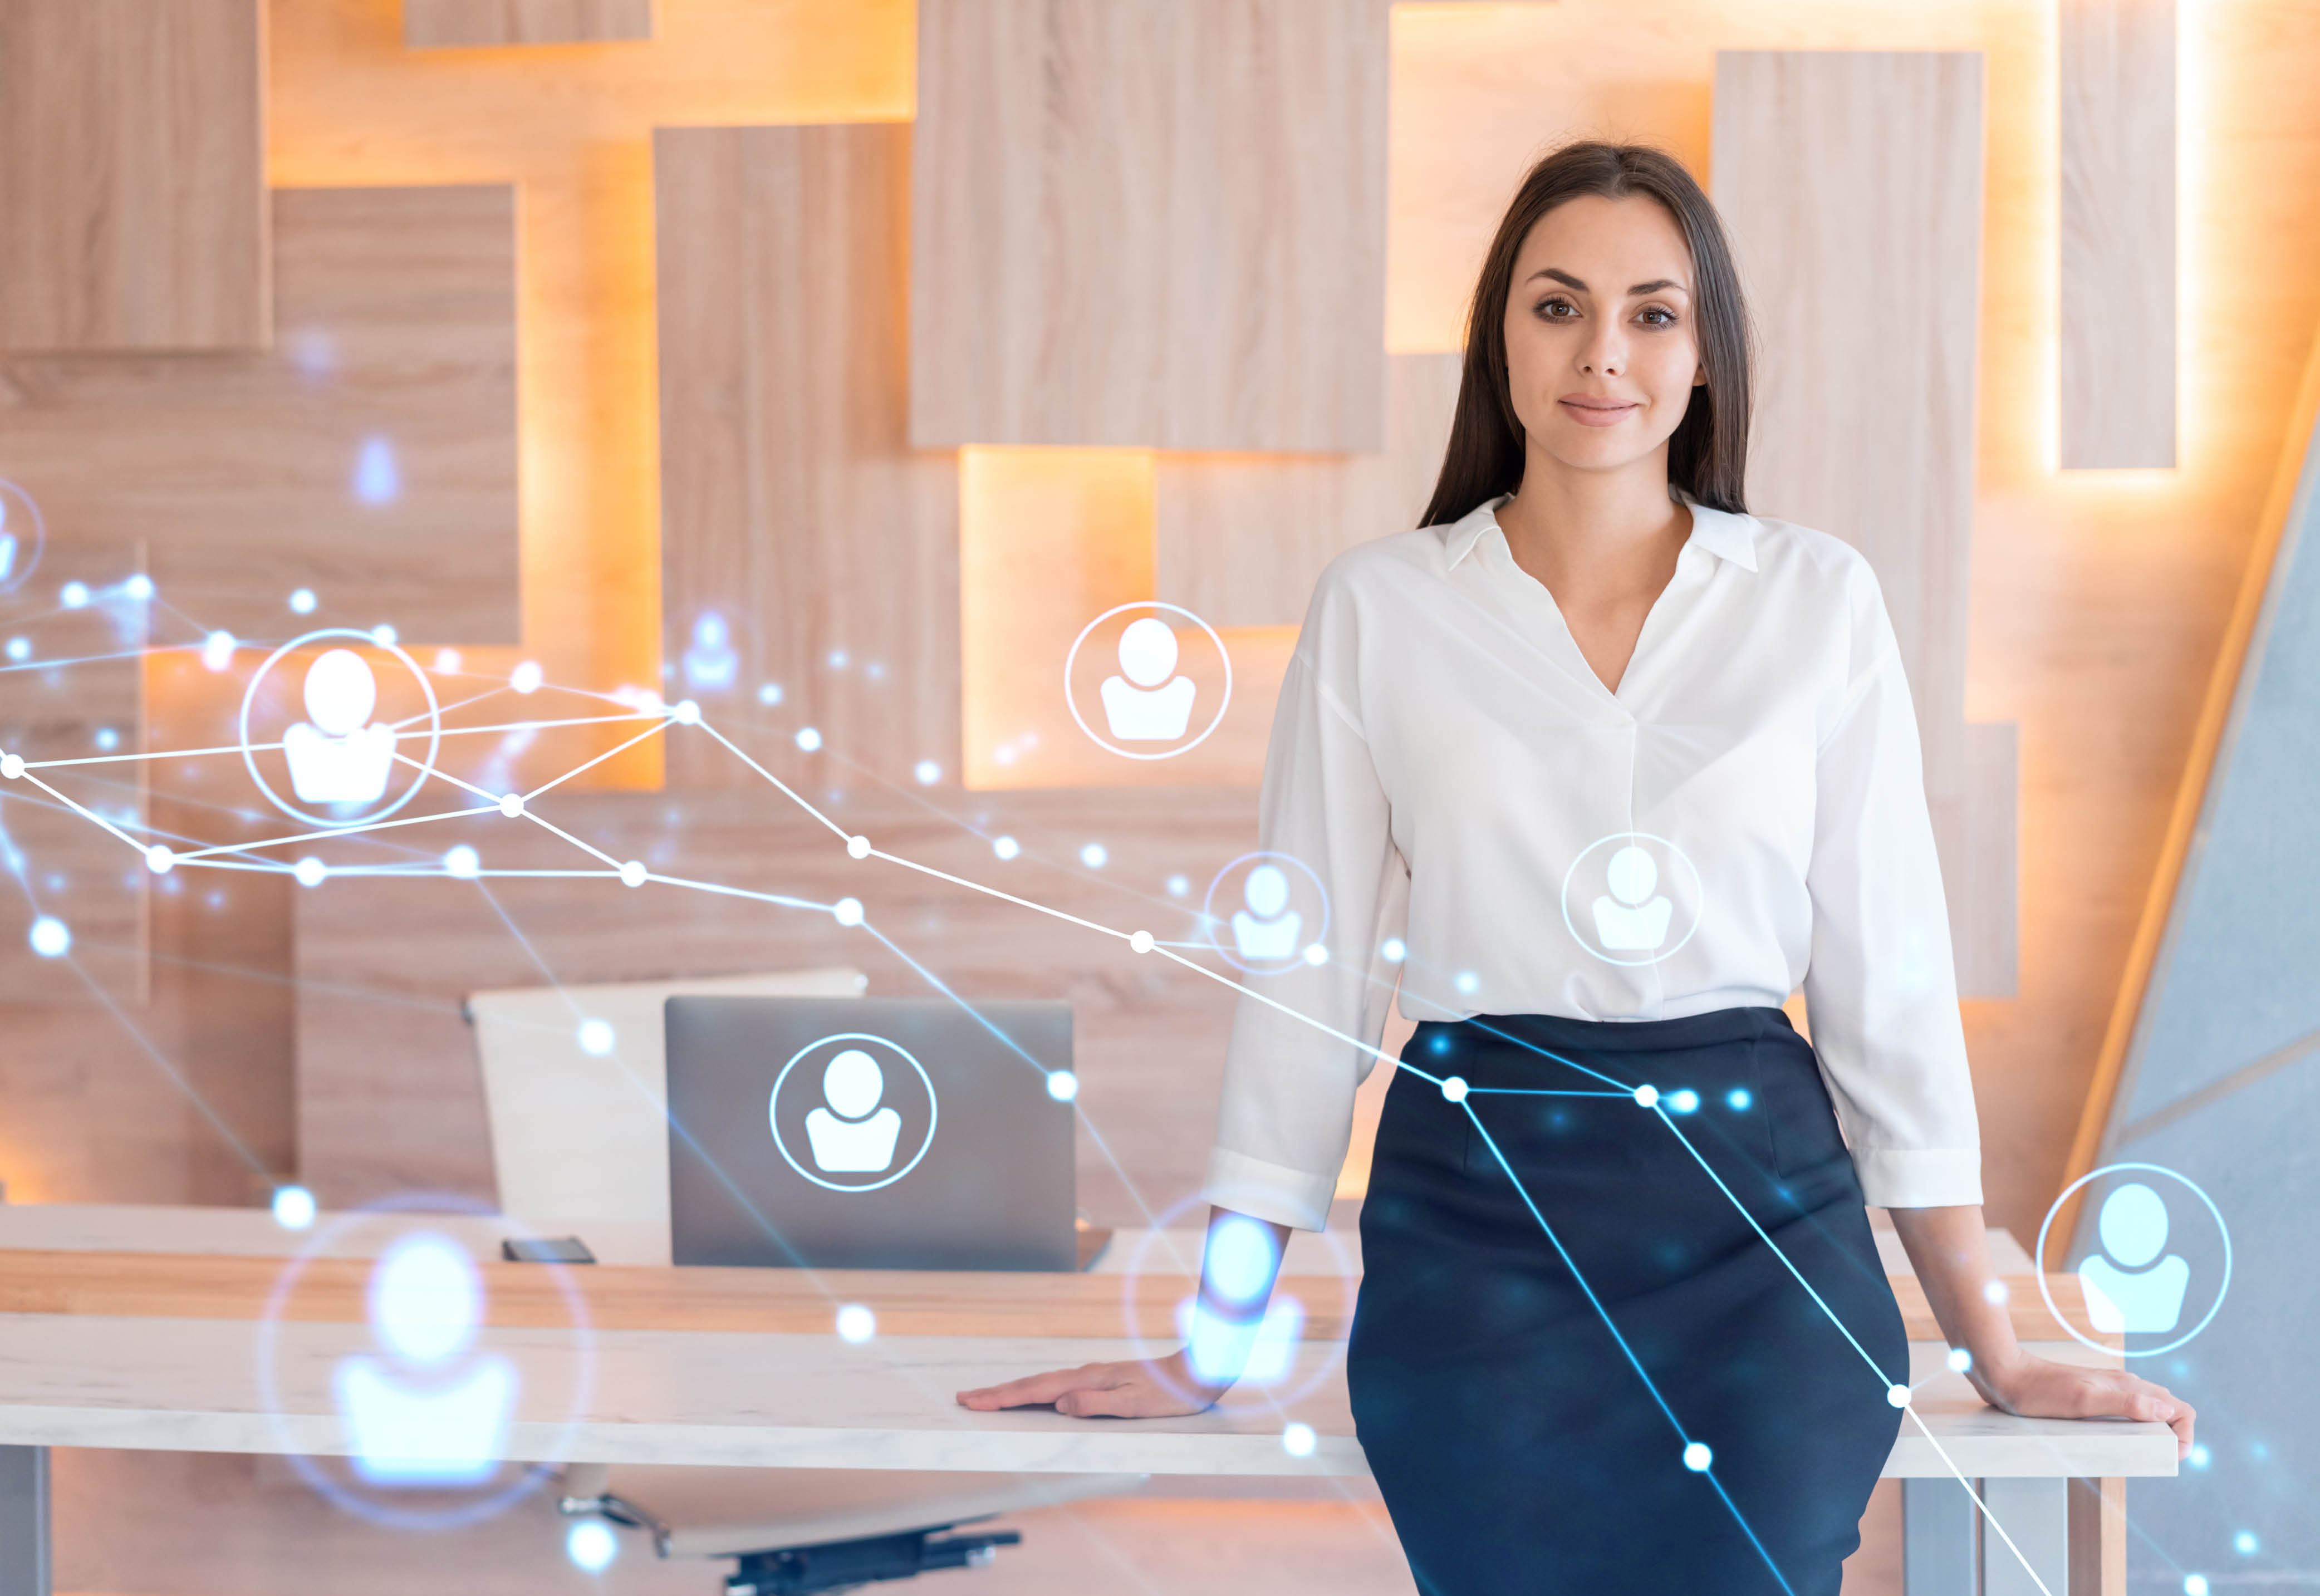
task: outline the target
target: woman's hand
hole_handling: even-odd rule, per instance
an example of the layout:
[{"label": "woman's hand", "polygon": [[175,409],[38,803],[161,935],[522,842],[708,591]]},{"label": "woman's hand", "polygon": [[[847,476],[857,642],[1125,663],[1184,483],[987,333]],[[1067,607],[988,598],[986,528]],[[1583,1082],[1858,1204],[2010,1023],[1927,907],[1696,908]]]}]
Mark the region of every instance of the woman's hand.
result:
[{"label": "woman's hand", "polygon": [[1193,1377],[1183,1351],[1155,1360],[1099,1363],[1025,1377],[998,1385],[957,1392],[956,1402],[972,1410],[988,1411],[1020,1406],[1053,1406],[1056,1411],[1074,1417],[1162,1418],[1198,1413],[1212,1404],[1229,1386],[1204,1383]]},{"label": "woman's hand", "polygon": [[2161,1386],[2121,1370],[2081,1367],[2024,1354],[1993,1371],[1978,1365],[1969,1372],[1969,1379],[1989,1404],[2016,1416],[2075,1419],[2122,1418],[2134,1420],[2168,1423],[2176,1435],[2179,1458],[2188,1455],[2193,1443],[2194,1408]]}]

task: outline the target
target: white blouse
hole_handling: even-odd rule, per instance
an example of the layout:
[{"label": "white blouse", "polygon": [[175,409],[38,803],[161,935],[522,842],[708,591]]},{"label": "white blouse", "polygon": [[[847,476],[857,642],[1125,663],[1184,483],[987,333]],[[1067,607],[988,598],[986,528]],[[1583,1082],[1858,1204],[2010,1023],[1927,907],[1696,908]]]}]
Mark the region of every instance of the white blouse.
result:
[{"label": "white blouse", "polygon": [[[1979,1132],[1956,995],[1948,921],[1908,681],[1879,586],[1863,557],[1835,538],[1791,524],[1690,505],[1692,530],[1614,694],[1588,666],[1548,590],[1516,564],[1495,515],[1500,499],[1453,524],[1387,537],[1348,550],[1321,575],[1280,694],[1261,797],[1261,842],[1278,875],[1250,886],[1219,946],[1254,948],[1237,1006],[1206,1196],[1216,1204],[1301,1229],[1322,1228],[1349,1140],[1355,1090],[1370,1071],[1393,993],[1412,1019],[1535,1012],[1591,1020],[1671,1020],[1735,1006],[1780,1006],[1801,983],[1824,1077],[1870,1205],[1901,1208],[1980,1202]],[[1302,957],[1285,957],[1280,926],[1304,926]]]}]

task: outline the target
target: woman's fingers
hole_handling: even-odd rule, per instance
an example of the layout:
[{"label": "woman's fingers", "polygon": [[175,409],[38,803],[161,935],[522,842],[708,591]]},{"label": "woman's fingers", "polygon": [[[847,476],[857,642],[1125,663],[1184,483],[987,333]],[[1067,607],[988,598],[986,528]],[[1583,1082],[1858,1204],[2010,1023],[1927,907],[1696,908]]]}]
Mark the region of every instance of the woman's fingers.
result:
[{"label": "woman's fingers", "polygon": [[992,1386],[958,1392],[956,1399],[962,1406],[979,1410],[996,1410],[1007,1407],[1056,1404],[1070,1393],[1103,1378],[1106,1365],[1090,1365],[1069,1370],[1050,1371]]},{"label": "woman's fingers", "polygon": [[1201,1405],[1174,1381],[1139,1361],[1089,1365],[1033,1375],[993,1386],[957,1392],[956,1401],[971,1410],[989,1411],[1010,1407],[1050,1405],[1067,1416],[1138,1418],[1173,1416],[1198,1411]]}]

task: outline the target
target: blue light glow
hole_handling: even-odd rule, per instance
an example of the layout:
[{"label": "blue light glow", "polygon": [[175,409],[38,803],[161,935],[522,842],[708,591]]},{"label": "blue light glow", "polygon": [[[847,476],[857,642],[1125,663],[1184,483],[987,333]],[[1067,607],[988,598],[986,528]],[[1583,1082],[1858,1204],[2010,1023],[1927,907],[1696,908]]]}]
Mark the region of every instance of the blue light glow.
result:
[{"label": "blue light glow", "polygon": [[2260,1549],[2260,1541],[2255,1533],[2251,1530],[2243,1529],[2235,1534],[2233,1538],[2234,1550],[2242,1556],[2254,1556]]},{"label": "blue light glow", "polygon": [[448,849],[443,857],[444,869],[449,875],[462,879],[474,879],[479,875],[481,867],[479,855],[470,845],[461,844]]},{"label": "blue light glow", "polygon": [[1020,848],[1016,839],[1008,835],[1003,835],[994,839],[992,846],[995,857],[1001,861],[1012,860],[1020,855]]},{"label": "blue light glow", "polygon": [[602,1019],[591,1018],[582,1021],[577,1029],[576,1038],[583,1051],[595,1056],[607,1056],[614,1050],[616,1038],[613,1026]]},{"label": "blue light glow", "polygon": [[780,683],[766,682],[757,688],[757,697],[759,704],[770,707],[780,703],[784,697],[784,690]]},{"label": "blue light glow", "polygon": [[65,609],[77,609],[84,607],[91,601],[90,590],[85,583],[76,580],[66,583],[60,590],[60,602]]},{"label": "blue light glow", "polygon": [[2197,1573],[2186,1573],[2182,1587],[2186,1596],[2210,1596],[2209,1582],[2203,1574]]},{"label": "blue light glow", "polygon": [[1319,1437],[1310,1426],[1300,1421],[1291,1421],[1284,1427],[1282,1438],[1282,1449],[1291,1456],[1301,1458],[1312,1456],[1317,1446]]},{"label": "blue light glow", "polygon": [[1685,1467],[1694,1472],[1705,1472],[1712,1465],[1713,1456],[1711,1449],[1705,1444],[1694,1441],[1686,1445],[1682,1453],[1682,1461]]},{"label": "blue light glow", "polygon": [[1079,1088],[1078,1079],[1072,1071],[1059,1069],[1049,1072],[1046,1079],[1046,1086],[1048,1095],[1056,1101],[1067,1102],[1075,1100]]},{"label": "blue light glow", "polygon": [[587,1573],[599,1573],[611,1565],[619,1553],[619,1540],[608,1525],[597,1519],[585,1519],[573,1524],[567,1531],[566,1547],[567,1558],[576,1567]]},{"label": "blue light glow", "polygon": [[808,753],[818,751],[822,747],[822,738],[818,729],[809,726],[801,729],[795,733],[794,741],[798,748]]},{"label": "blue light glow", "polygon": [[33,920],[27,939],[32,951],[42,957],[60,957],[68,951],[72,943],[71,933],[64,922],[53,916],[41,915]]},{"label": "blue light glow", "polygon": [[274,1219],[285,1229],[304,1230],[311,1227],[317,1215],[316,1200],[309,1190],[300,1185],[285,1185],[276,1189],[270,1207]]},{"label": "blue light glow", "polygon": [[2204,1470],[2209,1467],[2212,1462],[2212,1455],[2208,1447],[2203,1443],[2195,1443],[2189,1452],[2184,1461],[2187,1466],[2195,1470]]},{"label": "blue light glow", "polygon": [[28,639],[20,636],[12,638],[6,643],[6,656],[13,662],[21,663],[30,659],[33,647]]},{"label": "blue light glow", "polygon": [[875,1311],[865,1304],[848,1303],[841,1306],[836,1315],[835,1328],[840,1338],[850,1345],[863,1345],[872,1340],[877,1332]]},{"label": "blue light glow", "polygon": [[1187,876],[1180,874],[1168,876],[1165,888],[1171,896],[1182,898],[1189,893],[1191,883]]},{"label": "blue light glow", "polygon": [[1381,954],[1385,962],[1391,964],[1400,964],[1406,959],[1408,951],[1406,943],[1400,937],[1388,938],[1382,946]]},{"label": "blue light glow", "polygon": [[151,600],[155,591],[154,585],[149,576],[140,573],[133,575],[123,583],[122,591],[125,596],[133,601],[141,603]]},{"label": "blue light glow", "polygon": [[1461,994],[1472,995],[1479,990],[1479,977],[1472,971],[1464,971],[1458,973],[1454,979],[1454,984]]},{"label": "blue light glow", "polygon": [[1671,1111],[1681,1114],[1687,1114],[1696,1111],[1701,1104],[1698,1093],[1687,1087],[1672,1092],[1666,1100]]},{"label": "blue light glow", "polygon": [[223,672],[231,667],[238,641],[230,631],[213,630],[207,634],[202,645],[200,657],[204,668],[214,673]]},{"label": "blue light glow", "polygon": [[1080,858],[1084,866],[1091,869],[1101,868],[1108,862],[1108,851],[1101,843],[1092,841],[1084,845],[1080,851]]},{"label": "blue light glow", "polygon": [[119,746],[119,733],[112,727],[100,727],[94,735],[95,746],[102,752],[112,752]]},{"label": "blue light glow", "polygon": [[939,764],[932,760],[920,760],[914,767],[913,775],[920,785],[933,785],[940,781],[942,773]]},{"label": "blue light glow", "polygon": [[366,439],[359,448],[351,486],[353,496],[360,503],[376,506],[391,503],[401,496],[402,482],[399,467],[391,442],[384,436],[375,435]]},{"label": "blue light glow", "polygon": [[316,594],[309,588],[301,587],[294,591],[287,599],[288,607],[295,612],[303,615],[311,613],[317,608],[318,601]]},{"label": "blue light glow", "polygon": [[1735,1087],[1725,1096],[1727,1106],[1735,1111],[1745,1111],[1753,1105],[1753,1093],[1745,1087]]}]

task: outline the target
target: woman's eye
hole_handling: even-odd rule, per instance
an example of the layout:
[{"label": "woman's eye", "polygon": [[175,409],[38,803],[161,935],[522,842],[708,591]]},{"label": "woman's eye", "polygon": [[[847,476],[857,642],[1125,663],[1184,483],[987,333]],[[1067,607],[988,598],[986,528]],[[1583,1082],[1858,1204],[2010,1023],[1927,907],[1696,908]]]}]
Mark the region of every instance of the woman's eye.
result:
[{"label": "woman's eye", "polygon": [[1537,313],[1546,319],[1573,319],[1578,313],[1577,307],[1569,300],[1559,298],[1551,298],[1539,305]]},{"label": "woman's eye", "polygon": [[1639,313],[1639,318],[1651,326],[1659,327],[1672,326],[1676,320],[1672,312],[1664,307],[1653,306],[1647,308]]}]

